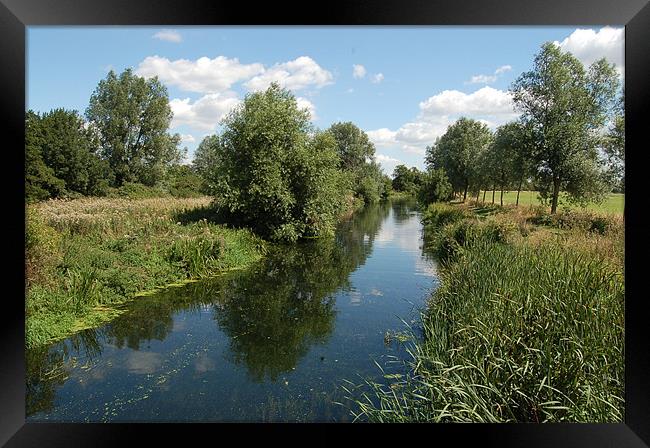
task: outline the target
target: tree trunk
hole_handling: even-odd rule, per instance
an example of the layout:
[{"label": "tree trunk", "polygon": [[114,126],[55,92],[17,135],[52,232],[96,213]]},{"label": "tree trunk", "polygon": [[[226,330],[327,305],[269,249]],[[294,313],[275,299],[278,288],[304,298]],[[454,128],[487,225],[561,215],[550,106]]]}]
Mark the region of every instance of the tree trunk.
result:
[{"label": "tree trunk", "polygon": [[523,182],[523,176],[520,180],[518,187],[517,194],[516,202],[516,206],[518,206],[519,198],[520,193],[522,184]]},{"label": "tree trunk", "polygon": [[476,202],[477,202],[479,201],[480,189],[479,189],[477,193]]},{"label": "tree trunk", "polygon": [[494,185],[493,184],[492,197],[492,204],[494,204],[495,200],[495,192],[496,190]]},{"label": "tree trunk", "polygon": [[484,190],[483,193],[483,201],[481,202],[485,203],[485,199],[487,190]]},{"label": "tree trunk", "polygon": [[557,210],[558,201],[560,189],[560,181],[559,177],[555,176],[553,178],[553,191],[552,195],[551,214],[555,214]]},{"label": "tree trunk", "polygon": [[504,187],[502,184],[501,188],[500,199],[500,205],[503,206],[503,199]]},{"label": "tree trunk", "polygon": [[467,201],[466,200],[468,190],[468,186],[469,186],[468,182],[466,182],[464,192],[463,198],[463,202]]}]

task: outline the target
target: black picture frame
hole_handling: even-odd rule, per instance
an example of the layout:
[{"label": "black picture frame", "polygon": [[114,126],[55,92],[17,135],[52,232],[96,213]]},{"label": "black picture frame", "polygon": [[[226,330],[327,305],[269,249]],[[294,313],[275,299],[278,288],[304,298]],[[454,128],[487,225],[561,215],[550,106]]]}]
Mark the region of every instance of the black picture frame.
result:
[{"label": "black picture frame", "polygon": [[[0,443],[9,446],[111,446],[133,442],[134,438],[165,437],[192,432],[192,441],[216,429],[223,440],[223,429],[233,425],[115,424],[51,424],[25,422],[24,304],[20,299],[24,294],[24,266],[19,260],[24,259],[24,132],[26,51],[26,27],[36,25],[393,25],[625,25],[626,175],[626,259],[625,422],[620,424],[402,425],[411,437],[424,437],[430,443],[475,441],[502,446],[591,446],[641,447],[650,445],[650,353],[646,343],[642,288],[644,237],[641,218],[643,200],[641,183],[643,162],[644,122],[650,103],[650,5],[647,0],[466,0],[462,1],[382,0],[332,1],[321,4],[281,5],[272,1],[254,6],[247,2],[225,2],[214,0],[159,1],[129,0],[102,1],[98,0],[0,0],[0,118],[5,169],[3,179],[6,216],[11,218],[3,246],[7,261],[3,274],[12,288],[3,294],[0,363]],[[381,437],[396,426],[376,425],[328,425],[324,433],[335,437],[343,427],[346,433],[369,433]],[[295,437],[296,425],[258,425],[255,433]],[[235,426],[240,438],[252,434],[243,427]],[[324,425],[299,425],[300,429],[322,429]],[[298,440],[308,444],[314,438],[302,436]]]}]

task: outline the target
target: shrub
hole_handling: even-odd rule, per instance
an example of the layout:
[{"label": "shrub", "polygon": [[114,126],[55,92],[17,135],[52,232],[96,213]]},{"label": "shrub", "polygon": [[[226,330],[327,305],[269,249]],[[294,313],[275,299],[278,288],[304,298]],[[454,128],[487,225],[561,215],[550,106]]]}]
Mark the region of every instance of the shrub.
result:
[{"label": "shrub", "polygon": [[305,109],[299,109],[294,96],[274,83],[264,92],[250,94],[225,120],[222,144],[216,149],[220,153],[214,158],[219,164],[219,177],[213,181],[217,207],[234,223],[251,227],[260,235],[278,240],[294,241],[299,238],[331,234],[344,199],[344,180],[338,168],[339,159],[334,138],[330,133],[313,133],[309,120],[309,112]]},{"label": "shrub", "polygon": [[420,175],[420,185],[417,189],[417,198],[421,205],[425,205],[436,202],[442,202],[450,200],[452,195],[452,187],[444,170],[440,169],[435,170],[431,170]]}]

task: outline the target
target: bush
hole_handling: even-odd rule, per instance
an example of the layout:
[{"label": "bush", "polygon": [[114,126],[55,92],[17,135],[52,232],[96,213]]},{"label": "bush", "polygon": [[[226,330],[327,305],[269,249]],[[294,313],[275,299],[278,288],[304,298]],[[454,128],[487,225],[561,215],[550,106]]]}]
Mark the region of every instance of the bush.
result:
[{"label": "bush", "polygon": [[248,226],[264,237],[291,242],[300,238],[318,236],[332,233],[345,196],[345,180],[338,168],[340,160],[336,150],[336,142],[330,133],[313,133],[309,120],[309,112],[305,109],[299,109],[295,97],[287,90],[281,89],[276,83],[264,92],[250,94],[225,120],[222,143],[217,149],[220,153],[213,159],[218,160],[219,168],[211,171],[221,173],[214,181],[216,204],[220,209],[223,216],[228,216],[233,224]]},{"label": "bush", "polygon": [[617,219],[613,216],[595,213],[590,211],[564,210],[555,214],[549,214],[544,209],[538,208],[535,211],[535,215],[531,218],[531,222],[535,224],[559,228],[569,230],[579,230],[604,234],[617,225]]},{"label": "bush", "polygon": [[420,185],[417,191],[417,197],[420,204],[425,205],[436,202],[442,202],[450,200],[452,196],[452,187],[444,170],[439,169],[426,172],[420,175]]},{"label": "bush", "polygon": [[431,230],[435,229],[437,227],[441,227],[447,224],[457,222],[470,216],[468,212],[465,209],[451,205],[442,203],[433,203],[428,205],[422,215],[422,222],[425,227],[425,232],[427,227]]}]

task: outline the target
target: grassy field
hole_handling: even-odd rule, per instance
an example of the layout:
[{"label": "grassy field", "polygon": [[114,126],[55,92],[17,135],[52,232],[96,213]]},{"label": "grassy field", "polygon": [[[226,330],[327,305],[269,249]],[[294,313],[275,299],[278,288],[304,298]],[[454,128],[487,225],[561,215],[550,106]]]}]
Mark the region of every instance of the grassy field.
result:
[{"label": "grassy field", "polygon": [[[597,204],[589,204],[585,207],[581,207],[570,203],[564,199],[565,195],[561,193],[560,200],[559,210],[565,209],[588,210],[617,214],[622,214],[624,209],[624,194],[616,194],[612,193],[607,197],[603,203]],[[537,191],[523,191],[520,194],[519,205],[541,205]],[[516,204],[517,191],[506,191],[503,198],[504,205]],[[487,191],[485,198],[486,203],[491,203],[492,197],[492,191]],[[500,191],[495,192],[495,203],[499,205],[500,197]],[[482,201],[483,195],[482,191],[479,196],[479,201]]]},{"label": "grassy field", "polygon": [[26,345],[30,347],[55,341],[82,329],[95,326],[120,314],[120,305],[136,296],[168,285],[243,267],[259,259],[266,250],[265,242],[246,230],[236,230],[209,223],[203,218],[209,209],[210,198],[181,198],[122,199],[88,198],[69,200],[53,200],[26,206]]},{"label": "grassy field", "polygon": [[369,382],[351,396],[353,412],[372,421],[411,422],[621,422],[624,414],[624,233],[622,216],[584,211],[564,211],[553,217],[531,207],[500,207],[471,204],[432,204],[423,214],[426,244],[439,256],[441,284],[432,296],[422,317],[423,339],[413,334],[407,348],[412,357],[407,362],[410,374],[391,379],[387,386]]}]

